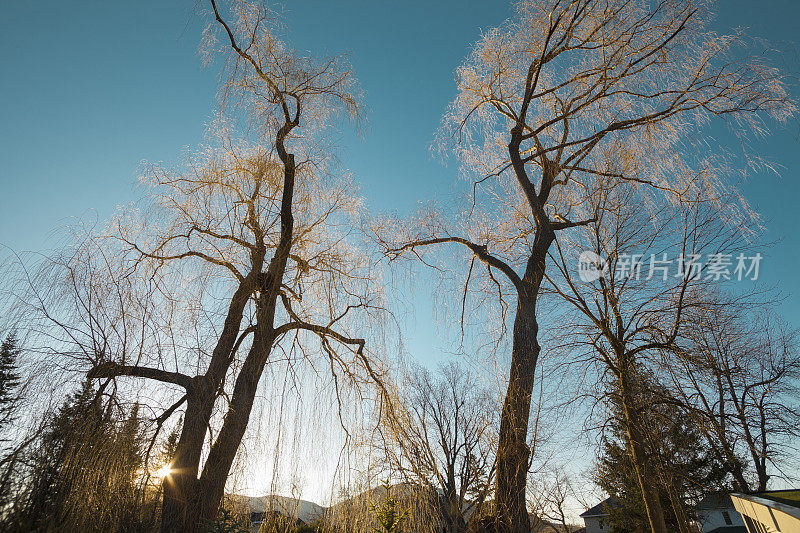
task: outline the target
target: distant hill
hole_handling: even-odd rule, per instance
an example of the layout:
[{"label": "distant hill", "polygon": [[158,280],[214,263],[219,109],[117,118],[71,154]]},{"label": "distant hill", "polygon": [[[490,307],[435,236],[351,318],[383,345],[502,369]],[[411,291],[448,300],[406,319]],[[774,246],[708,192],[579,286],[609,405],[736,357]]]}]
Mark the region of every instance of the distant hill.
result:
[{"label": "distant hill", "polygon": [[[310,524],[319,519],[325,517],[346,516],[353,512],[366,511],[370,509],[372,505],[383,501],[386,496],[385,488],[381,486],[367,490],[350,498],[339,501],[329,507],[325,507],[310,501],[277,495],[269,495],[261,497],[255,497],[240,495],[226,495],[227,504],[232,506],[248,513],[269,514],[271,511],[290,519],[298,519],[305,523]],[[412,489],[407,485],[402,483],[391,486],[392,495],[401,502],[411,496]],[[561,531],[563,527],[542,521],[534,531]],[[491,505],[490,501],[484,505]]]},{"label": "distant hill", "polygon": [[[386,491],[383,486],[379,486],[360,493],[354,496],[340,501],[327,508],[327,512],[336,512],[337,510],[352,507],[355,505],[368,505],[381,502],[386,498]],[[390,489],[393,496],[401,502],[411,496],[411,489],[406,483],[400,483],[391,486]]]},{"label": "distant hill", "polygon": [[289,518],[297,518],[308,524],[313,522],[324,515],[326,508],[310,501],[277,495],[269,495],[261,497],[254,497],[239,495],[228,495],[226,498],[230,504],[235,507],[244,506],[249,513],[266,513],[271,510]]},{"label": "distant hill", "polygon": [[[312,522],[328,513],[360,504],[368,504],[380,502],[385,498],[385,487],[376,487],[336,503],[328,508],[307,500],[277,495],[270,495],[259,497],[231,494],[225,496],[228,504],[235,507],[244,506],[251,513],[264,513],[270,510],[275,511],[287,517],[300,519],[307,523]],[[401,500],[408,496],[410,489],[404,484],[398,484],[391,487],[392,494]]]}]

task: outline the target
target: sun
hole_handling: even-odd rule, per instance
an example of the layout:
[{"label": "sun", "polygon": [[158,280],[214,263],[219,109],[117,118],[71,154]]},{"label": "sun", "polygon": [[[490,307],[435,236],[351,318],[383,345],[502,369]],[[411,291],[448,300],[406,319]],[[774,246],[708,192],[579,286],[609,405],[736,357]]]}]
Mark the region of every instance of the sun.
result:
[{"label": "sun", "polygon": [[162,479],[166,477],[172,472],[171,465],[172,464],[167,463],[160,467],[155,473],[155,474],[158,478]]}]

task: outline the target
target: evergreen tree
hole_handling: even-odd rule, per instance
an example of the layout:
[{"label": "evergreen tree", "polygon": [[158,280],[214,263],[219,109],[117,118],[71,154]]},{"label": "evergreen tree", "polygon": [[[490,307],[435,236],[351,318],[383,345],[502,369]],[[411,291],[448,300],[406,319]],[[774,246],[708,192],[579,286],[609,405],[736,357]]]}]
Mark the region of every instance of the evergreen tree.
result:
[{"label": "evergreen tree", "polygon": [[148,525],[143,521],[146,494],[141,486],[144,458],[144,433],[137,403],[128,411],[113,407],[107,402],[103,402],[87,381],[79,391],[69,396],[59,408],[47,418],[46,428],[29,460],[31,476],[24,502],[16,519],[17,531],[145,531]]},{"label": "evergreen tree", "polygon": [[20,379],[18,373],[19,356],[21,352],[16,334],[12,331],[0,345],[0,427],[7,425],[15,418],[15,407],[19,398],[19,389]]},{"label": "evergreen tree", "polygon": [[183,423],[181,419],[176,426],[168,435],[161,447],[160,454],[160,464],[166,464],[171,462],[176,452],[178,443],[180,436],[180,428]]},{"label": "evergreen tree", "polygon": [[407,519],[410,511],[399,506],[397,499],[391,495],[391,486],[387,478],[383,486],[385,493],[385,499],[378,505],[373,506],[373,511],[375,512],[378,525],[374,530],[378,533],[395,533],[399,532],[403,524]]},{"label": "evergreen tree", "polygon": [[[649,530],[649,524],[639,483],[627,443],[624,438],[604,437],[602,441],[602,455],[599,461],[597,475],[597,481],[600,487],[608,494],[617,500],[618,505],[607,507],[612,527],[612,533],[630,533]],[[665,510],[670,506],[664,494],[660,494],[662,506]],[[669,521],[670,513],[666,511],[666,517]]]},{"label": "evergreen tree", "polygon": [[69,476],[65,475],[68,468],[70,452],[72,441],[82,433],[77,431],[75,425],[80,420],[84,431],[87,424],[93,425],[99,414],[94,406],[94,394],[87,381],[79,391],[69,396],[55,412],[47,416],[46,428],[29,460],[31,473],[30,483],[18,516],[15,522],[22,531],[45,531],[59,527],[62,513],[69,491]]},{"label": "evergreen tree", "polygon": [[4,436],[8,433],[4,430],[15,420],[17,404],[20,397],[20,380],[18,372],[19,356],[21,352],[16,334],[12,331],[0,345],[0,431],[0,448],[4,454],[0,459],[0,516],[7,514],[9,506],[12,502],[12,486],[16,480],[20,454],[18,449],[7,448],[4,444],[12,440]]},{"label": "evergreen tree", "polygon": [[144,453],[145,445],[141,419],[139,414],[140,406],[135,403],[115,434],[108,441],[101,452],[105,463],[104,474],[101,478],[103,491],[98,491],[98,499],[108,511],[106,522],[110,524],[122,523],[127,525],[128,530],[134,531],[133,525],[140,523],[143,504],[143,487],[140,483],[144,466]]},{"label": "evergreen tree", "polygon": [[[652,398],[645,414],[646,427],[641,429],[647,437],[647,449],[649,460],[658,471],[650,474],[658,477],[659,495],[669,531],[678,531],[678,519],[667,489],[672,489],[684,508],[676,511],[688,513],[690,519],[695,513],[695,505],[705,492],[723,489],[727,478],[726,470],[706,443],[699,429],[685,413]],[[618,500],[619,504],[610,510],[610,518],[614,532],[623,533],[649,530],[649,523],[628,440],[622,424],[615,418],[608,427],[609,431],[602,439],[602,454],[598,463],[597,482],[604,491]]]}]

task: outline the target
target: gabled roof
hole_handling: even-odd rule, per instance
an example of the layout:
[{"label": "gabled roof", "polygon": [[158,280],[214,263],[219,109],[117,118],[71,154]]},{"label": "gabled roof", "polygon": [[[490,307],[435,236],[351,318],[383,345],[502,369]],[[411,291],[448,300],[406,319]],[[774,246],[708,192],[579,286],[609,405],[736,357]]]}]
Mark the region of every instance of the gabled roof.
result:
[{"label": "gabled roof", "polygon": [[586,511],[580,515],[581,518],[594,517],[608,516],[608,508],[621,508],[621,503],[615,497],[609,497]]},{"label": "gabled roof", "polygon": [[757,493],[753,493],[752,495],[761,497],[795,507],[800,508],[800,490],[796,489],[786,489],[782,490],[775,490]]}]

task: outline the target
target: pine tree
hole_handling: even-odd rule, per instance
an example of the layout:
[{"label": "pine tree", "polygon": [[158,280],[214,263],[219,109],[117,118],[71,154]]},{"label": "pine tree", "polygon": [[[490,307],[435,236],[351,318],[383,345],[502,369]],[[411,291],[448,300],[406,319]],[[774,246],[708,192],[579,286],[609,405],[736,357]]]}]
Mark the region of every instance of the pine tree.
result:
[{"label": "pine tree", "polygon": [[373,506],[373,510],[376,515],[378,526],[374,529],[378,533],[396,533],[400,531],[402,525],[408,517],[409,511],[400,507],[396,498],[391,495],[391,486],[387,478],[383,486],[385,493],[385,498],[381,504]]},{"label": "pine tree", "polygon": [[142,421],[139,415],[140,406],[137,401],[132,407],[128,416],[120,428],[116,436],[116,446],[122,471],[132,474],[143,466],[143,457],[142,452],[143,444]]},{"label": "pine tree", "polygon": [[[725,469],[707,445],[700,432],[689,416],[652,398],[643,416],[647,427],[641,429],[647,436],[647,451],[650,461],[660,469],[662,476],[658,490],[668,530],[678,531],[677,518],[666,486],[668,478],[681,501],[686,505],[685,511],[690,515],[694,514],[693,505],[705,491],[714,491],[724,488],[727,474]],[[602,442],[602,454],[599,460],[597,475],[597,482],[604,491],[618,501],[619,505],[609,509],[613,532],[618,533],[649,530],[649,525],[641,490],[636,473],[628,440],[620,420],[615,417],[608,426],[608,434],[604,435]]]},{"label": "pine tree", "polygon": [[107,465],[102,480],[108,493],[105,497],[98,498],[111,510],[107,521],[111,525],[122,523],[133,532],[135,524],[140,524],[144,505],[144,488],[139,484],[144,465],[145,444],[141,418],[139,414],[140,407],[137,401],[132,407],[117,431],[101,451]]},{"label": "pine tree", "polygon": [[6,338],[0,346],[0,428],[13,421],[15,417],[15,409],[19,396],[19,389],[20,379],[18,373],[18,359],[21,352],[18,339],[15,332],[11,332]]},{"label": "pine tree", "polygon": [[80,390],[66,398],[58,410],[48,416],[45,422],[46,428],[30,458],[31,468],[31,478],[24,502],[21,506],[17,522],[24,531],[45,531],[58,528],[63,520],[63,510],[71,489],[71,476],[67,474],[76,466],[71,460],[79,440],[86,438],[92,427],[96,426],[100,415],[94,401],[94,392],[86,381]]},{"label": "pine tree", "polygon": [[166,464],[171,462],[176,452],[178,443],[180,437],[180,433],[179,429],[182,425],[182,419],[168,435],[161,447],[159,456],[160,460],[160,464]]},{"label": "pine tree", "polygon": [[[16,332],[11,332],[0,345],[0,430],[4,430],[16,417],[16,410],[20,394],[19,388],[20,380],[18,372],[19,356],[21,352]],[[11,500],[12,486],[16,471],[16,466],[19,462],[18,450],[8,449],[4,444],[12,440],[5,437],[7,431],[1,431],[0,436],[0,446],[3,452],[3,456],[0,460],[0,509],[0,516],[6,513],[6,509]]]}]

